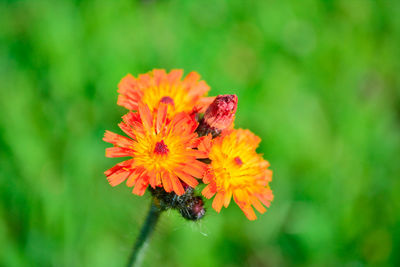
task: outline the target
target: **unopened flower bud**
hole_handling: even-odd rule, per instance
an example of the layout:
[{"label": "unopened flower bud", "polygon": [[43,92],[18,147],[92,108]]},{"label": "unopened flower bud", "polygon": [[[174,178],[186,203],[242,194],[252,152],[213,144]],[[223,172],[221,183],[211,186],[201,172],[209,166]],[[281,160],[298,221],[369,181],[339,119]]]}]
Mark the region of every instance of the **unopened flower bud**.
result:
[{"label": "unopened flower bud", "polygon": [[218,95],[215,99],[210,105],[207,109],[202,120],[199,125],[197,131],[200,136],[204,136],[210,133],[214,136],[213,137],[217,136],[224,130],[230,127],[234,120],[235,115],[237,108],[238,99],[236,95]]},{"label": "unopened flower bud", "polygon": [[204,204],[202,197],[198,196],[195,196],[188,199],[187,200],[185,204],[187,205],[181,207],[179,210],[181,214],[184,218],[189,220],[196,221],[200,219],[205,215],[205,211]]},{"label": "unopened flower bud", "polygon": [[204,203],[201,196],[197,196],[193,188],[184,183],[185,194],[179,196],[172,192],[166,192],[162,187],[150,188],[150,191],[160,209],[163,210],[173,209],[178,210],[183,217],[188,220],[196,221],[204,217],[205,213]]}]

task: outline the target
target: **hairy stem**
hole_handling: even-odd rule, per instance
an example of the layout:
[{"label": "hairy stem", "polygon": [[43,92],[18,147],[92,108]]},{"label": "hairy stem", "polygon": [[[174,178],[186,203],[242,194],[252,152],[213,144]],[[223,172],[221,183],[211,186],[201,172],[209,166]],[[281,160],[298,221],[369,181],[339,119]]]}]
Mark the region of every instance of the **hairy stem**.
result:
[{"label": "hairy stem", "polygon": [[154,200],[152,200],[149,212],[138,237],[131,253],[129,259],[127,266],[130,267],[134,266],[137,262],[140,255],[143,250],[144,246],[144,245],[151,235],[154,230],[158,220],[162,211],[156,204],[155,206]]}]

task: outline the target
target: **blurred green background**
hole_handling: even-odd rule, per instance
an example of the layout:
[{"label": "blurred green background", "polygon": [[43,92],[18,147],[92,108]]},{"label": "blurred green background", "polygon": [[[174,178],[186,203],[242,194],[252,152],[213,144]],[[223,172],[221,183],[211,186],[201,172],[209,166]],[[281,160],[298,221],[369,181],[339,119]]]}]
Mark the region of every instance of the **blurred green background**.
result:
[{"label": "blurred green background", "polygon": [[105,159],[104,150],[109,145],[101,140],[105,129],[120,132],[117,125],[126,110],[116,105],[118,81],[129,72],[135,75],[157,68],[193,70],[199,72],[211,87],[210,95],[233,93],[240,97],[236,125],[250,129],[263,139],[259,150],[271,163],[274,174],[272,185],[275,199],[269,211],[254,222],[249,222],[235,204],[218,214],[208,205],[207,216],[199,223],[187,222],[174,211],[164,214],[148,247],[142,264],[147,266],[400,266],[400,1],[372,1],[367,0],[317,1],[161,0],[61,1],[0,1],[0,266],[124,266],[149,206],[150,196],[139,197],[132,195],[126,186],[109,187],[103,172],[121,159]]}]

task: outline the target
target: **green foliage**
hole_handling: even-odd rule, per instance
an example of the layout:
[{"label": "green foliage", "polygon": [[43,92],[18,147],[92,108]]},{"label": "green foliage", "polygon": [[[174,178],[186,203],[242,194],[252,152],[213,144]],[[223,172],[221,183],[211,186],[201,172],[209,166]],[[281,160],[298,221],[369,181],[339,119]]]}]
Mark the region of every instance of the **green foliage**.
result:
[{"label": "green foliage", "polygon": [[149,206],[149,193],[142,197],[133,196],[124,185],[111,188],[102,173],[120,159],[106,159],[103,152],[108,145],[101,140],[105,128],[119,133],[117,124],[126,110],[116,105],[118,81],[129,72],[135,75],[157,68],[197,70],[211,87],[211,95],[234,93],[240,97],[236,125],[251,129],[263,139],[260,150],[271,163],[274,174],[272,186],[275,198],[269,211],[254,222],[249,222],[234,204],[217,214],[209,206],[208,213],[200,223],[188,223],[175,212],[163,214],[142,264],[149,266],[400,266],[400,128],[400,1],[351,0],[331,1],[200,0],[26,1],[1,1],[0,9],[0,266],[124,266]]}]

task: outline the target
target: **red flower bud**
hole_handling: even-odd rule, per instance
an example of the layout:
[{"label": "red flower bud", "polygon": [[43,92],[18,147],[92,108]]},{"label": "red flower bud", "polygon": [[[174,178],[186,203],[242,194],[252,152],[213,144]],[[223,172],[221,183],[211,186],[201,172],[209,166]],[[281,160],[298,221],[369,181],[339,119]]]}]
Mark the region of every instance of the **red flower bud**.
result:
[{"label": "red flower bud", "polygon": [[200,136],[207,135],[208,133],[212,133],[213,137],[217,136],[224,130],[230,127],[234,120],[235,115],[237,108],[238,99],[236,95],[218,95],[215,99],[210,105],[207,109],[205,113],[202,121],[201,121],[197,131]]}]

